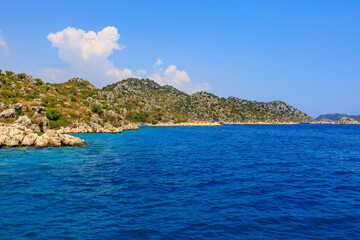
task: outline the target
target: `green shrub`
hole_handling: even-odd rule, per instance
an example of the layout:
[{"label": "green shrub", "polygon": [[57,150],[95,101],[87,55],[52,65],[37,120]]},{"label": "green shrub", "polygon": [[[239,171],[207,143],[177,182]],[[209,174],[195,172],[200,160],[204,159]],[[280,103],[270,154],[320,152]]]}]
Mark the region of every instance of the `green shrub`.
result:
[{"label": "green shrub", "polygon": [[101,115],[103,110],[101,106],[97,104],[93,104],[92,108],[92,112],[97,113],[100,115]]},{"label": "green shrub", "polygon": [[37,134],[39,136],[41,136],[45,133],[37,131],[33,130],[33,132]]},{"label": "green shrub", "polygon": [[81,117],[82,116],[72,113],[69,114],[71,118],[76,119],[80,119]]},{"label": "green shrub", "polygon": [[149,119],[148,121],[149,114],[145,112],[141,112],[133,113],[135,112],[131,112],[127,115],[127,119],[132,122],[141,122],[146,123],[144,122],[149,122]]},{"label": "green shrub", "polygon": [[44,83],[41,79],[37,78],[33,80],[37,81],[36,82],[36,85],[39,86],[43,85]]},{"label": "green shrub", "polygon": [[66,118],[65,119],[62,115],[58,120],[54,121],[55,120],[51,120],[50,119],[49,124],[50,129],[59,128],[63,126],[65,126],[69,125],[69,123]]},{"label": "green shrub", "polygon": [[29,97],[33,99],[38,98],[40,97],[40,93],[37,91],[33,91]]},{"label": "green shrub", "polygon": [[5,71],[6,76],[10,77],[11,76],[15,73],[11,71]]},{"label": "green shrub", "polygon": [[71,96],[71,102],[77,102],[76,98],[73,96]]},{"label": "green shrub", "polygon": [[46,117],[50,120],[55,121],[59,120],[62,116],[59,109],[54,108],[49,110],[46,113]]},{"label": "green shrub", "polygon": [[26,74],[25,73],[21,73],[17,75],[18,77],[19,78],[23,80],[26,79]]}]

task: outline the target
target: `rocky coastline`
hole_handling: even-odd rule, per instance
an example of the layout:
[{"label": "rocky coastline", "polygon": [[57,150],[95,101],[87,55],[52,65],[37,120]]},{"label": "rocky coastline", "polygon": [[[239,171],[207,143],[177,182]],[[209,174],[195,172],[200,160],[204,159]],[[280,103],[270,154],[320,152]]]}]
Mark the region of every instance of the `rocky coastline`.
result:
[{"label": "rocky coastline", "polygon": [[21,125],[13,124],[0,124],[0,148],[5,147],[33,146],[34,147],[50,147],[73,146],[85,146],[87,143],[83,140],[77,137],[72,136],[67,134],[60,134],[59,132],[52,130],[48,130],[44,133],[35,131],[29,128],[27,128]]},{"label": "rocky coastline", "polygon": [[[5,147],[34,146],[32,147],[50,147],[73,146],[85,146],[86,142],[80,138],[69,135],[70,134],[97,133],[122,133],[122,131],[139,129],[138,124],[134,123],[129,123],[118,126],[114,126],[110,123],[105,121],[97,115],[93,114],[90,118],[90,122],[80,121],[75,121],[73,124],[53,130],[49,130],[49,121],[45,115],[47,110],[43,107],[32,107],[32,110],[35,112],[31,119],[22,113],[22,104],[18,104],[0,112],[0,119],[18,118],[11,123],[0,123],[0,148]],[[155,124],[146,124],[150,127],[180,127],[203,126],[240,125],[284,125],[301,124],[294,122],[217,122],[195,121],[189,122],[162,122]],[[341,120],[335,121],[324,119],[320,121],[309,122],[309,124],[360,124],[360,122],[344,116]]]},{"label": "rocky coastline", "polygon": [[158,123],[154,125],[155,124],[148,124],[149,127],[181,127],[198,126],[221,126],[221,123],[217,122],[189,122],[175,123],[169,122],[171,123]]},{"label": "rocky coastline", "polygon": [[21,120],[12,124],[0,123],[0,148],[7,147],[34,146],[32,147],[51,147],[74,146],[85,146],[87,143],[80,138],[69,135],[70,134],[93,133],[120,133],[124,130],[135,130],[139,128],[136,124],[129,124],[122,127],[114,127],[110,124],[104,124],[104,126],[87,124],[85,123],[79,123],[78,126],[70,128],[70,127],[63,128],[56,130],[45,130],[44,132],[36,131],[28,118],[25,116],[19,119]]},{"label": "rocky coastline", "polygon": [[118,127],[115,127],[108,122],[104,123],[104,121],[96,115],[92,115],[89,122],[80,121],[76,122],[70,126],[62,127],[55,130],[49,130],[49,121],[45,115],[47,110],[43,107],[32,107],[32,109],[35,113],[31,118],[28,116],[23,114],[23,107],[20,103],[14,106],[9,106],[9,108],[1,112],[0,113],[0,119],[13,119],[17,117],[17,119],[11,123],[0,123],[0,148],[7,147],[34,146],[32,147],[51,147],[74,146],[85,146],[87,143],[83,140],[77,137],[72,136],[67,134],[94,133],[120,133],[124,130],[134,130],[138,129],[137,124],[131,123]]},{"label": "rocky coastline", "polygon": [[346,125],[353,124],[360,124],[360,122],[351,118],[347,117],[342,117],[342,118],[336,121],[335,121],[328,119],[322,119],[316,122],[316,123],[321,124],[348,124]]}]

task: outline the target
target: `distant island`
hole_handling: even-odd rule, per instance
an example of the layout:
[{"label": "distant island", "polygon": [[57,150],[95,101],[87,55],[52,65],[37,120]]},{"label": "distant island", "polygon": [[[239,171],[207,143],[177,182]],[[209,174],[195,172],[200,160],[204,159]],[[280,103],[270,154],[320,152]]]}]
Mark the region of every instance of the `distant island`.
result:
[{"label": "distant island", "polygon": [[353,119],[357,121],[360,121],[360,115],[352,115],[336,113],[334,114],[323,114],[318,116],[315,120],[320,121],[324,119],[328,119],[333,121],[337,121],[345,117]]},{"label": "distant island", "polygon": [[[4,71],[0,69],[0,128],[0,146],[15,146],[19,145],[36,146],[59,146],[73,145],[85,145],[79,141],[62,141],[59,134],[74,133],[119,133],[125,130],[138,129],[138,125],[159,126],[215,126],[223,124],[286,124],[309,123],[327,123],[354,124],[359,122],[347,117],[335,120],[322,118],[318,121],[301,111],[281,101],[264,102],[250,101],[234,97],[224,98],[205,92],[199,92],[192,94],[188,94],[168,85],[162,86],[152,80],[129,78],[107,86],[102,89],[98,89],[89,82],[79,78],[74,78],[64,83],[46,83],[39,79],[24,73],[17,74],[10,71]],[[31,140],[23,143],[26,134],[19,133],[15,141],[11,136],[4,136],[9,127],[33,133]],[[56,144],[50,140],[50,135],[60,137]]]}]

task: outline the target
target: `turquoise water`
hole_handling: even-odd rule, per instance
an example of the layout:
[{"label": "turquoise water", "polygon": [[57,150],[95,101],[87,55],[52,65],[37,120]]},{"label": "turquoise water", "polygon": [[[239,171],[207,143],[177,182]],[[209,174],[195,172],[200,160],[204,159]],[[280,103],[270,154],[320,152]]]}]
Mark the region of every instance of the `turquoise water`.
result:
[{"label": "turquoise water", "polygon": [[244,126],[155,128],[145,127],[137,131],[127,131],[122,134],[89,134],[77,135],[88,142],[88,146],[46,149],[21,148],[15,149],[0,149],[0,239],[7,239],[360,239],[360,126],[332,125],[300,125],[280,126],[242,125]]}]

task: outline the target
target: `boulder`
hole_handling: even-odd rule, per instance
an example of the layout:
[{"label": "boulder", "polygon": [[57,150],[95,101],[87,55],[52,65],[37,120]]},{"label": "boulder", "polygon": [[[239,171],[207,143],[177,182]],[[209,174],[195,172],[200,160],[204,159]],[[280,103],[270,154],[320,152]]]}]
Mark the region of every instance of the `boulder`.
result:
[{"label": "boulder", "polygon": [[122,129],[125,130],[135,130],[139,129],[138,125],[134,123],[129,123],[127,124],[122,126]]},{"label": "boulder", "polygon": [[47,109],[45,107],[41,106],[32,106],[31,109],[37,113],[40,114],[46,114]]},{"label": "boulder", "polygon": [[92,123],[103,124],[103,120],[96,115],[92,115],[90,121]]},{"label": "boulder", "polygon": [[65,134],[61,134],[56,131],[47,131],[41,136],[35,134],[32,130],[27,128],[23,129],[19,128],[18,129],[19,125],[4,124],[0,124],[0,147],[32,146],[39,147],[49,147],[72,146],[82,146],[87,145],[85,141],[73,136]]},{"label": "boulder", "polygon": [[19,115],[22,111],[22,107],[23,107],[21,103],[17,103],[14,107],[15,113],[16,111]]},{"label": "boulder", "polygon": [[8,109],[0,113],[0,119],[3,118],[1,119],[8,118],[15,118],[15,109],[13,108],[9,108],[11,109]]},{"label": "boulder", "polygon": [[23,146],[33,146],[38,137],[38,135],[34,133],[32,133],[27,135],[26,135],[23,140],[21,144]]},{"label": "boulder", "polygon": [[15,124],[26,127],[30,127],[32,124],[31,119],[30,121],[29,117],[25,116],[21,116],[13,123]]}]

